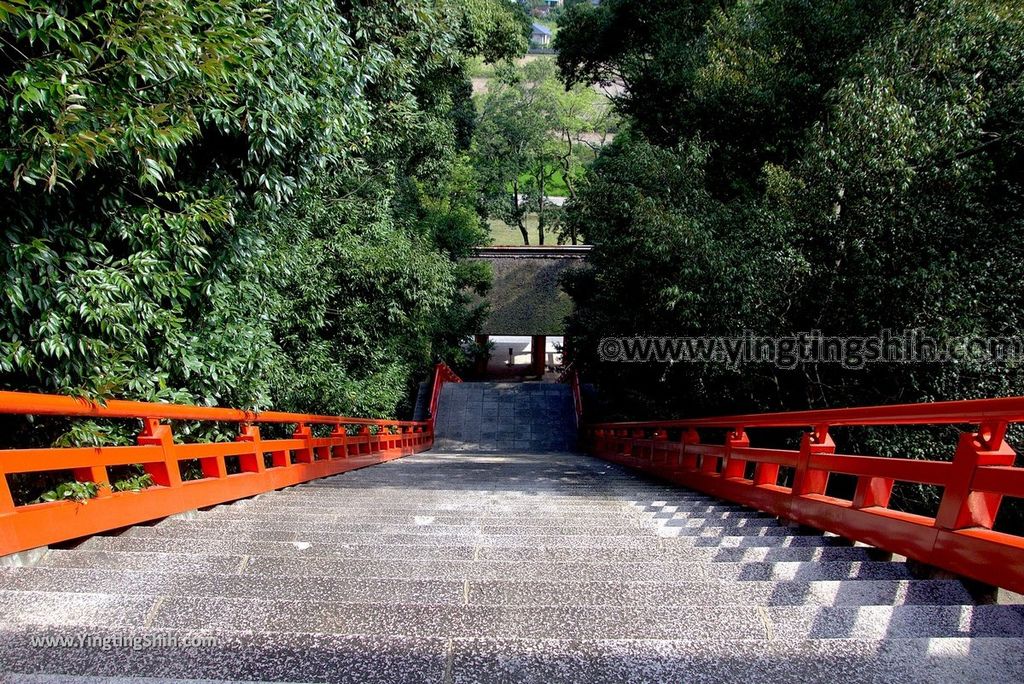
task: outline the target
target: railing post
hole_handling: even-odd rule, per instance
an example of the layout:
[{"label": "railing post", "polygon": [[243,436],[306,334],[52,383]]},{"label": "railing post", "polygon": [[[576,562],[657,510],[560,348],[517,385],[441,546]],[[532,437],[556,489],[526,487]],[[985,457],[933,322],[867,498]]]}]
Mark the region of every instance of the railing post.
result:
[{"label": "railing post", "polygon": [[828,426],[817,426],[810,432],[804,433],[801,440],[800,451],[795,472],[792,490],[793,495],[824,494],[827,488],[829,472],[810,468],[810,460],[813,455],[820,454],[830,454],[835,452],[835,445],[832,439],[828,434]]},{"label": "railing post", "polygon": [[331,447],[331,458],[348,458],[348,449],[347,440],[348,434],[344,425],[339,424],[334,427],[330,436],[332,440],[340,440],[341,444],[335,445]]},{"label": "railing post", "polygon": [[303,441],[304,445],[301,449],[297,450],[296,461],[300,463],[312,463],[315,459],[312,443],[313,438],[311,429],[309,425],[304,423],[298,423],[293,434],[293,438]]},{"label": "railing post", "polygon": [[155,484],[167,487],[179,487],[182,483],[180,469],[178,462],[174,457],[174,443],[170,425],[160,424],[159,418],[145,418],[143,431],[137,439],[138,445],[161,446],[163,458],[162,462],[146,463],[143,468],[152,478]]},{"label": "railing post", "polygon": [[660,443],[667,442],[668,438],[667,430],[660,428],[655,428],[651,436],[652,443],[651,448],[651,458],[652,466],[655,462],[659,451],[661,451],[662,457],[667,465],[669,457],[667,451]]},{"label": "railing post", "polygon": [[15,512],[15,506],[12,493],[8,481],[6,472],[0,471],[0,514]]},{"label": "railing post", "polygon": [[979,466],[1012,466],[1017,455],[1004,441],[1006,424],[981,425],[977,433],[961,433],[953,463],[953,472],[944,490],[935,523],[938,528],[954,530],[972,527],[992,528],[1003,496],[993,493],[972,491],[973,479]]},{"label": "railing post", "polygon": [[697,461],[698,457],[697,454],[687,454],[686,447],[690,445],[700,444],[700,439],[698,431],[694,428],[689,428],[682,436],[681,465],[684,470],[692,471],[696,471],[698,467]]},{"label": "railing post", "polygon": [[260,473],[265,472],[266,468],[261,445],[261,439],[259,427],[248,424],[243,424],[241,431],[235,441],[251,443],[253,446],[253,454],[240,454],[239,459],[240,468],[244,472],[251,472]]},{"label": "railing post", "polygon": [[745,477],[746,461],[732,458],[732,450],[737,447],[749,447],[749,438],[745,432],[744,428],[740,427],[727,434],[724,445],[725,449],[724,463],[721,475],[725,479],[742,479]]}]

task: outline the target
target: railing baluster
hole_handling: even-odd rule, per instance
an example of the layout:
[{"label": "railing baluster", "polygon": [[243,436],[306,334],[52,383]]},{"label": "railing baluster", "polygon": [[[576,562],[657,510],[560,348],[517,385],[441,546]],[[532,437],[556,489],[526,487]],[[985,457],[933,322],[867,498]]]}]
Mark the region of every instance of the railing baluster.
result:
[{"label": "railing baluster", "polygon": [[797,495],[824,494],[827,488],[829,472],[810,468],[810,458],[816,454],[830,454],[835,453],[835,444],[829,435],[827,426],[820,426],[811,431],[804,433],[801,439],[800,450],[792,488],[793,493]]},{"label": "railing baluster", "polygon": [[728,479],[740,479],[745,478],[746,462],[737,458],[732,458],[732,449],[739,447],[749,447],[750,443],[749,438],[742,427],[731,431],[727,434],[724,446],[724,460],[722,472],[722,477]]},{"label": "railing baluster", "polygon": [[700,437],[698,432],[695,428],[690,428],[682,435],[682,465],[685,470],[694,471],[698,470],[698,454],[691,452],[687,452],[687,446],[695,445],[700,443]]},{"label": "railing baluster", "polygon": [[299,463],[312,463],[315,459],[312,443],[313,438],[311,428],[308,424],[302,423],[298,423],[293,434],[293,439],[301,440],[303,443],[303,447],[297,450],[296,461]]},{"label": "railing baluster", "polygon": [[265,463],[261,443],[260,429],[256,426],[242,423],[240,435],[236,439],[237,441],[251,443],[253,447],[253,453],[240,455],[239,459],[240,467],[243,472],[250,472],[261,473],[265,472]]},{"label": "railing baluster", "polygon": [[7,473],[0,468],[0,514],[9,513],[14,512],[15,508],[13,497],[7,477]]},{"label": "railing baluster", "polygon": [[331,435],[331,439],[336,440],[340,440],[341,444],[337,444],[332,447],[332,458],[348,458],[347,436],[347,431],[344,425],[336,425],[333,429]]},{"label": "railing baluster", "polygon": [[886,478],[878,477],[860,476],[857,480],[856,488],[852,502],[853,508],[858,509],[877,507],[887,508],[895,480]]},{"label": "railing baluster", "polygon": [[148,445],[157,446],[161,448],[163,458],[161,462],[143,464],[145,470],[151,477],[155,484],[167,487],[180,487],[182,483],[179,463],[174,456],[175,447],[170,425],[161,424],[158,418],[145,418],[144,423],[144,429],[137,439],[138,445]]},{"label": "railing baluster", "polygon": [[99,465],[94,465],[73,469],[73,476],[77,482],[94,482],[97,486],[97,494],[96,498],[107,497],[111,496],[112,492],[108,472],[105,466]]},{"label": "railing baluster", "polygon": [[1003,496],[997,493],[972,491],[972,483],[978,466],[1012,466],[1017,454],[1003,440],[1006,428],[1005,423],[994,426],[983,425],[977,433],[961,433],[953,462],[953,474],[944,490],[935,523],[938,528],[956,530],[971,527],[992,528]]}]

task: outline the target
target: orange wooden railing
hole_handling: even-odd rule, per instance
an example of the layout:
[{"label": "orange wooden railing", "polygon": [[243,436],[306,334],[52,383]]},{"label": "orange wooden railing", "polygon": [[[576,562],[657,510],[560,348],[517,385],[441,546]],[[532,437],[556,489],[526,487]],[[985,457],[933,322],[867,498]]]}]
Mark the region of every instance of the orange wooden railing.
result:
[{"label": "orange wooden railing", "polygon": [[[989,584],[1024,593],[1024,537],[992,530],[1003,497],[1024,498],[1024,468],[1014,466],[1016,454],[1004,440],[1008,424],[1024,422],[1024,397],[734,416],[689,420],[588,424],[581,430],[583,447],[596,456],[642,470],[678,484],[911,558]],[[940,425],[978,426],[961,434],[952,460],[924,460],[837,454],[828,429],[841,426]],[[888,505],[895,482],[918,483],[943,487],[941,501],[934,518],[890,509]],[[747,431],[756,428],[811,428],[802,434],[799,450],[752,447]],[[849,500],[825,494],[831,473],[856,477],[856,489]],[[704,443],[700,431],[727,429],[723,443]]]},{"label": "orange wooden railing", "polygon": [[440,396],[443,385],[449,382],[458,383],[462,382],[461,378],[446,364],[442,362],[436,365],[433,380],[431,400],[429,408],[430,419],[433,423],[436,417],[437,409]]},{"label": "orange wooden railing", "polygon": [[[433,421],[401,421],[203,407],[113,400],[102,404],[75,397],[0,391],[0,413],[108,419],[138,419],[142,427],[135,446],[9,449],[0,451],[0,556],[230,501],[410,455],[430,448],[433,443]],[[99,484],[97,497],[82,502],[64,501],[15,505],[8,481],[9,474],[70,470],[77,481]],[[176,443],[171,424],[173,420],[226,422],[240,425],[236,442]],[[138,492],[112,492],[107,468],[140,464],[155,484]],[[289,439],[263,439],[259,426],[270,424],[294,426]],[[182,481],[180,463],[198,459],[203,478]],[[440,363],[435,371],[435,393],[446,382],[459,380],[448,367]],[[328,436],[314,436],[314,426],[329,426]],[[237,473],[228,474],[228,458],[237,458]]]},{"label": "orange wooden railing", "polygon": [[570,363],[561,374],[559,378],[559,382],[569,385],[573,400],[575,417],[577,428],[581,425],[583,418],[583,405],[580,376],[574,364]]}]

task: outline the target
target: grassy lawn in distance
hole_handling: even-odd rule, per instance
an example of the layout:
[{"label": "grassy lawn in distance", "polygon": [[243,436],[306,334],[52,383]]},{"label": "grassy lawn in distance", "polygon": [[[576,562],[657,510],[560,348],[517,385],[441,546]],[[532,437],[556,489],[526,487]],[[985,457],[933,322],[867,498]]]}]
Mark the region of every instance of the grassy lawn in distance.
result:
[{"label": "grassy lawn in distance", "polygon": [[[489,219],[488,223],[493,246],[523,246],[522,235],[518,227],[509,225],[498,219]],[[537,245],[537,230],[538,220],[535,213],[529,213],[527,217],[527,226],[529,231],[530,245]],[[545,235],[545,245],[557,245],[557,237],[549,225]]]},{"label": "grassy lawn in distance", "polygon": [[[567,197],[569,193],[564,178],[563,170],[556,170],[551,178],[547,182],[545,186],[545,195],[551,197]],[[526,186],[531,182],[532,176],[530,173],[523,173],[520,177],[520,182],[521,186]],[[548,171],[552,170],[549,164]]]}]

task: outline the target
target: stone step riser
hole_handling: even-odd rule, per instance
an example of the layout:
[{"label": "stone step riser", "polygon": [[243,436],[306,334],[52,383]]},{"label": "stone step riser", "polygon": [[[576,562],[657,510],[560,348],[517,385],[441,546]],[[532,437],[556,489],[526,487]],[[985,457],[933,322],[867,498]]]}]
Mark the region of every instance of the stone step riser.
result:
[{"label": "stone step riser", "polygon": [[670,581],[711,579],[741,581],[816,580],[900,580],[912,578],[904,563],[827,561],[821,562],[753,562],[745,563],[685,561],[637,563],[595,562],[506,561],[370,560],[352,558],[249,556],[91,551],[78,550],[49,553],[38,562],[37,567],[69,567],[157,572],[199,572],[279,577],[300,576],[465,580],[563,581],[569,578],[575,581]]},{"label": "stone step riser", "polygon": [[[350,545],[300,541],[246,541],[214,539],[176,538],[95,537],[81,544],[78,549],[101,551],[184,553],[222,555],[254,555],[292,557],[325,556],[370,559],[500,560],[585,561],[594,557],[595,551],[589,548],[553,547],[503,547],[408,545]],[[660,545],[656,547],[633,549],[601,549],[601,558],[607,562],[655,562],[684,560],[710,562],[754,562],[869,561],[877,559],[877,554],[866,548],[843,546],[763,547],[727,548]]]},{"label": "stone step riser", "polygon": [[139,627],[146,624],[155,629],[196,629],[246,631],[274,633],[307,631],[315,623],[318,633],[360,635],[473,638],[650,639],[728,641],[754,638],[785,641],[846,638],[862,639],[964,637],[1024,638],[1024,614],[1016,606],[755,606],[733,607],[685,606],[600,607],[586,606],[450,606],[403,604],[359,604],[223,599],[203,597],[134,597],[114,595],[20,592],[0,592],[0,611],[9,617],[8,625],[118,626]]},{"label": "stone step riser", "polygon": [[6,592],[18,591],[150,596],[233,598],[274,600],[286,595],[297,601],[353,603],[518,606],[572,606],[577,605],[627,607],[668,605],[685,606],[725,606],[938,605],[971,604],[971,598],[961,583],[954,581],[900,581],[736,582],[717,580],[669,583],[591,582],[478,582],[427,580],[366,580],[346,579],[343,586],[334,578],[310,577],[253,578],[248,576],[216,574],[137,573],[126,571],[35,567],[17,572],[0,571],[0,584]]},{"label": "stone step riser", "polygon": [[[792,643],[774,640],[678,641],[540,640],[382,637],[377,635],[330,636],[287,633],[218,633],[220,644],[190,651],[186,659],[177,653],[161,658],[146,650],[116,649],[41,649],[32,645],[31,639],[67,635],[67,630],[34,628],[16,631],[0,629],[0,651],[11,654],[9,662],[17,664],[12,682],[27,684],[94,684],[129,673],[137,677],[254,681],[328,681],[392,683],[450,681],[454,684],[475,684],[479,682],[543,681],[547,684],[577,684],[584,678],[604,682],[637,682],[638,674],[651,673],[650,680],[678,682],[760,682],[835,681],[837,662],[851,668],[860,681],[893,681],[896,672],[902,684],[964,681],[968,671],[974,681],[996,682],[1024,680],[1024,662],[1012,639],[893,639],[882,642],[850,639],[820,639]],[[132,639],[152,631],[95,629],[96,635]],[[46,671],[97,675],[83,678],[62,673],[58,678],[21,673]],[[184,638],[194,633],[184,630],[164,630],[159,634]]]},{"label": "stone step riser", "polygon": [[[508,537],[501,541],[516,541],[502,544],[506,548],[566,548],[611,550],[629,548],[640,550],[673,546],[718,548],[840,547],[849,546],[849,542],[840,538],[811,535],[789,536],[782,534],[758,536],[738,536],[734,530],[723,530],[723,534],[716,536],[693,536],[659,537],[652,531],[645,537],[621,539],[607,536],[599,540],[592,536],[581,538],[530,535],[516,538]],[[195,528],[186,534],[177,528],[139,527],[124,531],[121,538],[150,539],[184,539],[292,542],[301,542],[342,546],[421,546],[432,548],[443,546],[480,546],[486,541],[491,546],[493,542],[473,536],[393,535],[386,539],[308,530],[295,531],[283,530],[234,530]]]},{"label": "stone step riser", "polygon": [[[687,543],[693,546],[730,546],[724,540],[737,535],[738,528],[707,528],[692,530],[684,530],[677,534],[658,536],[653,530],[639,536],[582,534],[573,536],[529,534],[513,535],[488,535],[468,532],[443,534],[417,533],[379,535],[332,533],[330,525],[316,529],[305,527],[294,529],[264,529],[257,527],[218,528],[214,527],[172,528],[136,528],[123,533],[130,538],[174,538],[221,539],[324,542],[351,545],[397,545],[519,547],[559,547],[600,549],[617,548],[653,548],[664,542]],[[759,536],[767,540],[776,539],[788,540],[793,531],[787,528],[763,528],[751,528],[743,543],[753,544],[753,536]],[[786,545],[767,542],[761,545]]]}]

